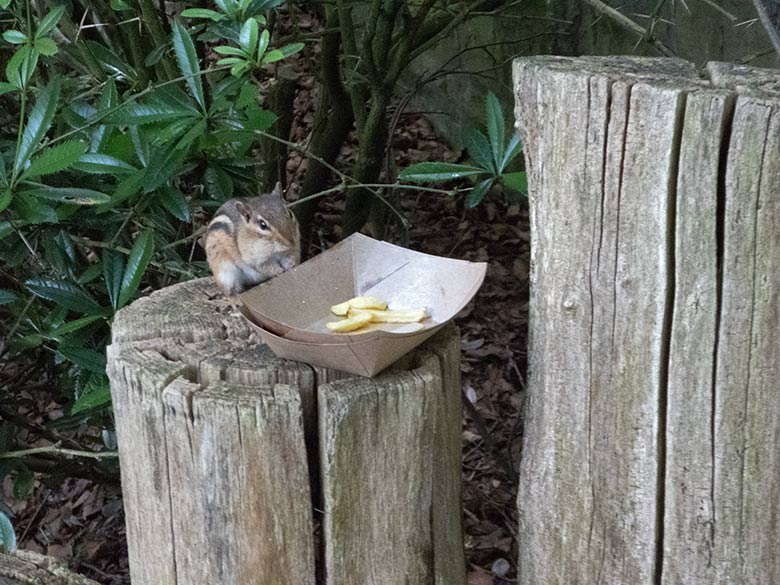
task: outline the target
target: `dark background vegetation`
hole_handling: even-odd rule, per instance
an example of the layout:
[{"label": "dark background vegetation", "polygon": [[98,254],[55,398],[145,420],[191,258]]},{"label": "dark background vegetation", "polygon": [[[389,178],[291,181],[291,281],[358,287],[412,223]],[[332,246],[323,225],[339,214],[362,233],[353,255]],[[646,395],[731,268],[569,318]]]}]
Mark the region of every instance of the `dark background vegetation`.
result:
[{"label": "dark background vegetation", "polygon": [[681,57],[702,65],[711,59],[774,67],[777,57],[750,0],[545,1],[347,0],[322,1],[228,0],[159,3],[155,0],[0,0],[0,341],[0,520],[11,518],[20,546],[55,556],[102,583],[127,583],[120,484],[104,354],[114,313],[139,295],[207,273],[199,240],[210,215],[227,198],[269,190],[277,180],[284,182],[302,226],[307,257],[358,230],[432,253],[490,262],[487,282],[475,300],[457,319],[463,333],[465,527],[471,583],[512,582],[516,552],[515,481],[522,429],[529,263],[529,230],[522,157],[512,131],[511,59],[525,54],[625,54]]}]

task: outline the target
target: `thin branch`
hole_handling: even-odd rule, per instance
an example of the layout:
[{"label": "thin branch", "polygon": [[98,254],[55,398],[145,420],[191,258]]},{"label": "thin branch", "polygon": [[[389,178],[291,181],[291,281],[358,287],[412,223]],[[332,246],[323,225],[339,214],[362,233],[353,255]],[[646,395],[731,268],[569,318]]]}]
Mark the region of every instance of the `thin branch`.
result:
[{"label": "thin branch", "polygon": [[780,57],[780,36],[778,35],[778,31],[776,27],[777,23],[773,22],[762,0],[752,0],[761,22],[768,35],[777,55]]},{"label": "thin branch", "polygon": [[[297,143],[286,140],[263,131],[258,130],[254,132],[269,139],[277,141],[300,152],[306,156],[316,161],[336,174],[345,184],[348,181],[356,186],[355,188],[366,188],[398,217],[404,226],[408,225],[408,220],[384,197],[375,189],[366,187],[354,178],[344,173],[320,157],[315,155],[308,150]],[[348,189],[353,187],[347,186],[342,188]],[[314,195],[304,199],[314,198]]]},{"label": "thin branch", "polygon": [[54,445],[0,453],[0,459],[20,458],[32,455],[53,453],[59,455],[97,459],[115,458],[118,457],[118,452],[112,451],[98,452],[61,448],[59,442]]},{"label": "thin branch", "polygon": [[583,0],[599,13],[610,18],[625,29],[635,33],[654,47],[663,55],[667,57],[674,57],[677,55],[673,51],[649,32],[649,31],[607,4],[600,0]]}]

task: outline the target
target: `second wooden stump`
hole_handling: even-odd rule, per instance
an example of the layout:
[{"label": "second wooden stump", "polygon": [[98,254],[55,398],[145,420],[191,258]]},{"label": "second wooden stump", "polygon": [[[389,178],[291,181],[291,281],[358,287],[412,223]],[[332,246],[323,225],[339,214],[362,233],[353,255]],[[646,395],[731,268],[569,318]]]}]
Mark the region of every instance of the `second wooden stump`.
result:
[{"label": "second wooden stump", "polygon": [[376,379],[348,378],[346,374],[276,358],[213,287],[209,278],[170,287],[140,300],[118,314],[114,324],[109,366],[119,444],[132,583],[136,585],[238,584],[242,585],[279,583],[460,585],[465,581],[461,527],[459,334],[449,326]]}]

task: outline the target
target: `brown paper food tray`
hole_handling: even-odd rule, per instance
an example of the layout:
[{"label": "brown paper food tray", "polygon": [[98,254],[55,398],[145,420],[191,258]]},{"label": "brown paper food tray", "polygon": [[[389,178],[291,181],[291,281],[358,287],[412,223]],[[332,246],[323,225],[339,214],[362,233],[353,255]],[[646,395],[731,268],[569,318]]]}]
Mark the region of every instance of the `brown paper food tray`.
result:
[{"label": "brown paper food tray", "polygon": [[[410,250],[358,234],[354,234],[320,255],[242,294],[242,311],[259,330],[270,347],[279,356],[369,376],[374,375],[422,342],[457,314],[474,296],[484,280],[487,264],[438,257]],[[325,327],[325,323],[341,319],[330,312],[331,306],[358,295],[371,295],[387,300],[391,309],[426,309],[429,317],[419,324],[374,324],[353,333],[332,333]]]},{"label": "brown paper food tray", "polygon": [[258,332],[266,345],[279,357],[343,371],[362,376],[371,377],[376,375],[437,332],[440,327],[429,329],[416,336],[407,336],[399,339],[389,338],[374,339],[361,342],[326,344],[301,342],[280,337],[264,329],[254,322],[246,307],[241,307],[241,311],[247,316],[250,323]]},{"label": "brown paper food tray", "polygon": [[[440,326],[454,317],[474,296],[484,280],[486,264],[433,256],[370,238],[361,234],[354,234],[328,250],[301,265],[243,293],[241,300],[261,326],[285,338],[315,343],[363,342],[372,337],[414,335]],[[325,323],[341,319],[330,312],[331,306],[358,295],[372,295],[388,301],[390,309],[426,309],[430,317],[421,323],[422,327],[405,324],[375,324],[352,333],[332,333],[325,327]]]}]

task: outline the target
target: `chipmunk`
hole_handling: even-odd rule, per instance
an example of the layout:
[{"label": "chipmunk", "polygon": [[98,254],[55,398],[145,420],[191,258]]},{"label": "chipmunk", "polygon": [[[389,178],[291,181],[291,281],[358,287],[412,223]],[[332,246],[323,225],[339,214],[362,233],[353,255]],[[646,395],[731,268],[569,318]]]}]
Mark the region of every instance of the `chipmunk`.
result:
[{"label": "chipmunk", "polygon": [[228,296],[234,296],[291,268],[300,262],[300,238],[298,222],[283,198],[281,186],[278,182],[273,191],[256,197],[231,199],[221,206],[207,228],[205,247],[208,262],[217,283]]}]

